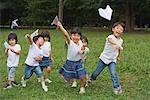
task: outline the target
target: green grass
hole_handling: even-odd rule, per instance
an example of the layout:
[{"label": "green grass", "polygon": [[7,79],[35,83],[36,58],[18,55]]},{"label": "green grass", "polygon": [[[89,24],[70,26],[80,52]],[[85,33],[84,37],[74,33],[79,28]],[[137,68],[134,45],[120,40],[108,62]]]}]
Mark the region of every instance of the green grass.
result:
[{"label": "green grass", "polygon": [[[42,89],[41,86],[37,81],[37,79],[35,75],[28,80],[26,88],[22,88],[21,85],[17,88],[14,88],[7,90],[2,89],[5,85],[7,79],[6,62],[7,57],[4,53],[4,49],[3,44],[6,39],[7,41],[7,36],[10,31],[5,29],[0,31],[0,43],[1,47],[0,52],[0,100],[58,100],[92,100],[90,99],[97,100],[114,100],[112,99],[121,100],[148,100],[150,97],[150,85],[149,87],[150,79],[150,52],[149,54],[150,46],[150,35],[143,31],[139,32],[125,33],[122,38],[124,39],[124,49],[121,53],[121,63],[122,67],[120,72],[117,64],[117,71],[123,90],[123,94],[117,96],[113,94],[112,89],[112,83],[108,71],[107,67],[98,78],[98,80],[93,82],[90,86],[86,88],[86,94],[78,95],[79,87],[74,89],[70,87],[70,85],[64,82],[64,80],[59,76],[58,71],[61,66],[65,63],[66,55],[66,49],[64,48],[65,42],[65,38],[64,40],[63,34],[55,30],[51,30],[51,38],[53,57],[55,61],[53,67],[53,71],[50,76],[50,78],[53,82],[48,85],[49,90],[46,94]],[[94,70],[96,68],[100,53],[102,52],[105,41],[105,39],[109,34],[109,32],[96,31],[92,30],[92,31],[88,30],[88,31],[84,30],[83,33],[87,36],[89,40],[89,44],[90,52],[87,59],[87,64],[86,69],[90,75]],[[27,56],[29,45],[28,41],[24,37],[25,34],[34,31],[25,29],[24,30],[18,29],[13,31],[18,34],[19,43],[22,48],[20,61],[19,66],[16,72],[16,79],[19,83],[23,75],[24,67],[24,62]]]}]

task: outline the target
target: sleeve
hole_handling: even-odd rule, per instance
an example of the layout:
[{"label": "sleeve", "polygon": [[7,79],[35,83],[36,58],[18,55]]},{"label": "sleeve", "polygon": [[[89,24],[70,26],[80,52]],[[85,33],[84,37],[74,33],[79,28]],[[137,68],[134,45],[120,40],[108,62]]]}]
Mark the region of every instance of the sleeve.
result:
[{"label": "sleeve", "polygon": [[114,35],[109,35],[107,38],[107,39],[110,38],[114,39]]},{"label": "sleeve", "polygon": [[21,51],[21,46],[18,44],[17,43],[15,50],[17,51]]}]

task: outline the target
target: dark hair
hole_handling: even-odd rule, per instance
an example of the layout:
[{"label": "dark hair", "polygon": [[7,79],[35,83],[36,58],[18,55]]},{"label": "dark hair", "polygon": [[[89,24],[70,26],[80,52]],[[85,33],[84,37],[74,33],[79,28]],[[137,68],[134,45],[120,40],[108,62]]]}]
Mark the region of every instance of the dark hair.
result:
[{"label": "dark hair", "polygon": [[71,34],[75,34],[78,33],[81,37],[82,35],[82,34],[79,27],[75,27],[71,30]]},{"label": "dark hair", "polygon": [[114,28],[119,25],[121,25],[123,28],[125,32],[125,24],[122,22],[117,22],[113,24],[112,28]]},{"label": "dark hair", "polygon": [[8,41],[12,39],[15,39],[16,41],[16,45],[18,41],[17,36],[15,33],[10,33],[8,36]]},{"label": "dark hair", "polygon": [[88,40],[86,36],[82,36],[81,39],[82,41],[84,39],[87,43],[88,45]]},{"label": "dark hair", "polygon": [[41,37],[44,39],[42,35],[40,34],[38,35],[33,37],[33,41],[35,44],[37,40]]},{"label": "dark hair", "polygon": [[45,37],[49,39],[48,41],[50,41],[50,35],[49,31],[45,30],[47,31],[42,31],[41,35],[42,35],[44,39]]}]

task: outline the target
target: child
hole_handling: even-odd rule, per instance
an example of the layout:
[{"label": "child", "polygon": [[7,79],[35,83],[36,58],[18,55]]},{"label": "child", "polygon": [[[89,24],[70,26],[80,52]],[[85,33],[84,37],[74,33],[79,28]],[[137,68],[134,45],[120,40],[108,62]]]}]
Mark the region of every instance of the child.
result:
[{"label": "child", "polygon": [[42,73],[41,69],[39,65],[39,63],[42,59],[43,55],[42,50],[39,48],[44,44],[44,40],[42,35],[36,35],[38,36],[34,36],[32,41],[31,37],[30,39],[30,36],[27,36],[30,42],[30,46],[27,58],[26,58],[24,70],[24,77],[22,79],[22,86],[25,87],[26,87],[26,80],[30,78],[32,75],[34,71],[37,76],[41,81],[42,87],[45,92],[49,91],[48,90],[47,85],[46,87],[45,83]]},{"label": "child", "polygon": [[12,84],[14,86],[18,86],[18,83],[14,80],[15,76],[16,69],[18,66],[20,54],[21,48],[19,44],[16,43],[18,42],[17,35],[14,33],[10,33],[8,36],[8,40],[9,48],[6,49],[6,52],[8,56],[7,61],[7,66],[8,78],[8,82],[6,86],[5,85],[5,89],[12,88]]},{"label": "child", "polygon": [[[81,63],[83,67],[85,67],[87,55],[89,52],[89,48],[87,47],[88,43],[88,40],[86,36],[82,36],[81,41],[83,45],[80,52],[81,54]],[[73,80],[72,87],[77,87],[77,83],[76,80]],[[86,81],[88,78],[88,74],[86,74]],[[88,84],[85,85],[88,86]],[[79,41],[80,43],[80,40]]]},{"label": "child", "polygon": [[59,70],[59,73],[64,76],[65,80],[70,81],[72,81],[74,79],[80,79],[80,91],[79,93],[81,94],[85,93],[85,89],[84,87],[86,78],[85,75],[86,77],[86,72],[81,63],[81,56],[79,51],[81,50],[81,45],[80,47],[79,42],[81,34],[79,28],[74,28],[71,32],[71,40],[70,37],[67,31],[65,30],[60,22],[58,22],[57,26],[59,27],[62,32],[63,32],[67,42],[68,49],[67,56],[67,60],[63,67]]},{"label": "child", "polygon": [[44,38],[44,44],[41,48],[43,52],[43,57],[41,62],[40,60],[40,64],[39,62],[41,68],[44,69],[42,68],[46,68],[47,71],[46,72],[45,82],[51,83],[53,81],[49,80],[49,75],[51,71],[52,64],[53,60],[51,50],[50,35],[51,34],[47,31],[43,31],[41,34]]},{"label": "child", "polygon": [[100,75],[100,74],[107,65],[112,79],[113,85],[113,90],[115,94],[121,94],[122,92],[121,86],[116,73],[116,60],[120,60],[120,51],[122,48],[123,40],[121,39],[121,35],[122,35],[125,29],[125,25],[124,24],[120,22],[117,22],[113,24],[112,30],[113,34],[108,36],[106,39],[106,41],[104,49],[99,58],[99,61],[97,67],[93,73],[92,74],[90,78],[89,82],[91,82],[91,80],[96,80],[97,76]]}]

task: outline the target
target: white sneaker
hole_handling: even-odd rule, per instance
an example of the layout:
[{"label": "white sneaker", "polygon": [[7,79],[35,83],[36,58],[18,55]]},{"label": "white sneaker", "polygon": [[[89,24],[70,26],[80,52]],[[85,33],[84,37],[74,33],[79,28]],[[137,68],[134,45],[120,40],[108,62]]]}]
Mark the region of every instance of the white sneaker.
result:
[{"label": "white sneaker", "polygon": [[74,80],[71,87],[75,88],[76,86],[77,88],[77,82],[75,81]]},{"label": "white sneaker", "polygon": [[12,85],[8,84],[6,84],[6,87],[5,85],[4,89],[8,89],[12,88]]},{"label": "white sneaker", "polygon": [[44,86],[42,85],[43,90],[46,92],[48,91],[48,89],[46,85]]},{"label": "white sneaker", "polygon": [[43,90],[46,92],[48,91],[48,89],[46,85],[45,86],[45,81],[43,81],[41,82]]},{"label": "white sneaker", "polygon": [[79,94],[84,94],[85,93],[85,89],[86,88],[82,87],[81,86]]},{"label": "white sneaker", "polygon": [[25,80],[22,78],[21,84],[22,82],[22,87],[26,87],[26,80]]},{"label": "white sneaker", "polygon": [[48,79],[45,79],[45,82],[50,83],[52,83],[52,81]]},{"label": "white sneaker", "polygon": [[122,91],[121,87],[116,88],[118,89],[113,89],[114,94],[118,95],[122,93]]}]

